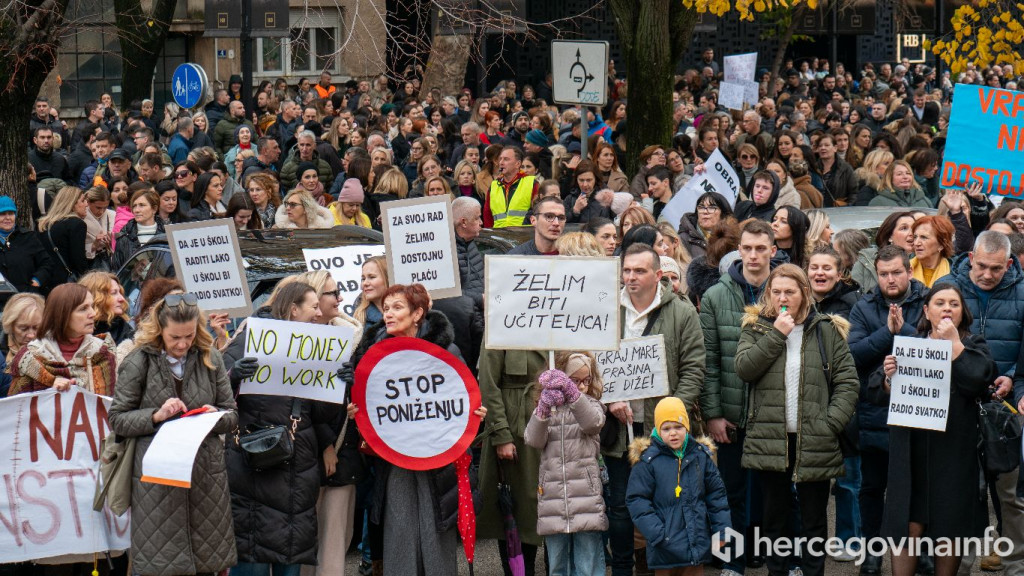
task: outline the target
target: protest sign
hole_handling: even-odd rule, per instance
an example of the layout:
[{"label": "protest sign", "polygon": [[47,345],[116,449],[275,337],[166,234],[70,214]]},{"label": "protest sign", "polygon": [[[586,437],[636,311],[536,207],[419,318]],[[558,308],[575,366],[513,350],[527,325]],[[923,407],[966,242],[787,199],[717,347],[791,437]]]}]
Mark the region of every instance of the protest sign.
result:
[{"label": "protest sign", "polygon": [[246,317],[252,312],[252,306],[243,261],[240,251],[233,219],[220,219],[171,225],[166,226],[166,233],[177,277],[183,282],[186,291],[197,296],[200,308],[205,311],[227,313],[234,317]]},{"label": "protest sign", "polygon": [[1024,192],[1024,165],[1021,161],[1021,153],[1024,149],[1024,92],[1020,92],[974,85],[956,84],[940,178],[941,186],[963,188],[980,181],[984,193],[1020,198]]},{"label": "protest sign", "polygon": [[738,83],[722,82],[719,87],[719,104],[728,109],[739,110],[743,109],[745,86]]},{"label": "protest sign", "polygon": [[245,357],[255,357],[259,362],[259,368],[252,378],[243,380],[240,387],[240,394],[262,394],[295,397],[341,404],[346,402],[346,383],[336,376],[336,369],[349,360],[356,345],[353,329],[349,327],[324,325],[259,318],[249,318],[247,322],[245,337]]},{"label": "protest sign", "polygon": [[202,443],[216,424],[228,412],[218,411],[216,412],[198,414],[164,422],[159,428],[143,458],[141,481],[183,488],[191,488],[192,470],[197,453]]},{"label": "protest sign", "polygon": [[382,218],[390,284],[422,284],[434,299],[461,296],[461,284],[451,206],[451,198],[446,195],[403,200],[381,203]]},{"label": "protest sign", "polygon": [[758,52],[730,55],[725,56],[723,60],[724,76],[725,82],[736,83],[755,81],[755,74]]},{"label": "protest sign", "polygon": [[602,258],[489,255],[485,257],[486,303],[485,343],[491,349],[560,350],[617,350],[619,345],[619,287],[620,283],[619,260],[615,258]]},{"label": "protest sign", "polygon": [[949,407],[952,342],[945,340],[896,336],[894,340],[893,354],[897,360],[897,371],[891,379],[891,390],[888,419],[888,424],[906,427],[945,431]]},{"label": "protest sign", "polygon": [[73,554],[89,554],[130,548],[130,511],[117,518],[107,507],[95,512],[92,507],[98,476],[103,440],[110,432],[107,417],[110,399],[95,395],[73,386],[70,391],[61,393],[52,390],[0,399],[0,429],[5,430],[5,441],[0,446],[0,476],[7,489],[0,489],[0,563],[22,562]]},{"label": "protest sign", "polygon": [[356,414],[356,422],[363,437],[376,454],[395,465],[414,470],[430,470],[448,465],[466,452],[477,433],[480,419],[474,412],[482,403],[477,381],[463,362],[441,347],[419,338],[395,337],[386,339],[371,347],[356,368],[352,401],[361,408]]},{"label": "protest sign", "polygon": [[602,403],[608,403],[646,398],[666,396],[669,392],[667,361],[663,334],[644,337],[621,340],[619,350],[595,353],[598,369],[603,382]]},{"label": "protest sign", "polygon": [[312,271],[323,270],[330,272],[331,276],[337,283],[342,310],[347,314],[352,315],[356,306],[356,300],[361,293],[361,283],[362,265],[372,257],[384,255],[385,249],[383,245],[349,245],[322,249],[302,249],[303,254],[308,270]]},{"label": "protest sign", "polygon": [[668,222],[677,227],[684,214],[691,213],[695,210],[697,199],[706,192],[716,192],[724,196],[731,207],[735,207],[740,190],[739,179],[732,167],[717,148],[703,165],[708,169],[701,174],[693,177],[678,191],[664,208],[659,216],[659,220]]},{"label": "protest sign", "polygon": [[754,81],[746,81],[738,83],[744,87],[743,96],[743,102],[751,106],[756,106],[759,101],[759,94],[760,86],[758,82]]}]

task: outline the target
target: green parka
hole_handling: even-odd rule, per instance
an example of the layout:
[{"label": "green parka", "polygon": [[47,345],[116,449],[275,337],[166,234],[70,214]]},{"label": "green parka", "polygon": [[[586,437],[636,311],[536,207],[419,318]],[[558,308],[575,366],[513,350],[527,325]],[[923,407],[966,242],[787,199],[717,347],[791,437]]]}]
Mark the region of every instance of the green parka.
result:
[{"label": "green parka", "polygon": [[740,285],[730,272],[721,276],[719,282],[706,291],[701,301],[700,320],[706,354],[707,373],[700,400],[703,417],[707,420],[723,418],[741,428],[746,427],[746,410],[748,398],[748,387],[736,374],[734,360],[741,330],[740,328],[747,300],[744,296],[744,289],[749,291],[749,287]]},{"label": "green parka", "polygon": [[[804,322],[798,412],[797,451],[792,478],[794,482],[822,481],[844,475],[842,455],[837,438],[854,414],[859,392],[859,380],[846,339],[850,323],[837,316],[812,313]],[[785,375],[787,351],[786,337],[772,325],[775,320],[759,315],[759,308],[748,306],[735,358],[736,374],[750,385],[751,394],[742,459],[742,467],[758,470],[785,472],[789,461],[786,425],[786,390]],[[831,394],[825,378],[817,334],[821,337],[834,388]]]},{"label": "green parka", "polygon": [[869,206],[895,206],[904,207],[933,208],[934,206],[925,194],[925,191],[915,185],[905,191],[884,188],[878,191],[878,194],[870,201]]}]

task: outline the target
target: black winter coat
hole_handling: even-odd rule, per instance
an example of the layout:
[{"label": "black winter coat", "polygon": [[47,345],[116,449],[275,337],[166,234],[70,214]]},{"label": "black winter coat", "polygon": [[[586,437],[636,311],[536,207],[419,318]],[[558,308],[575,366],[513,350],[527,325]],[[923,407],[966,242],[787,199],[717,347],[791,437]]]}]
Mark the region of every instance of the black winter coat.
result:
[{"label": "black winter coat", "polygon": [[851,311],[861,296],[859,289],[859,285],[852,281],[848,284],[840,280],[836,285],[827,295],[815,304],[817,311],[824,314],[835,314],[845,319],[849,320]]},{"label": "black winter coat", "polygon": [[[319,462],[322,448],[336,439],[330,429],[339,412],[339,405],[299,399],[301,410],[294,440],[294,454],[291,460],[277,468],[258,472],[248,467],[243,453],[232,437],[228,438],[226,455],[238,562],[317,565],[318,526],[316,508],[320,485]],[[238,411],[238,427],[240,432],[276,425],[289,425],[293,399],[284,397],[253,394],[237,395]],[[243,355],[247,330],[239,331],[223,355],[228,372]],[[265,307],[256,311],[256,316],[270,318],[269,309]]]},{"label": "black winter coat", "polygon": [[[45,249],[37,232],[30,229],[15,228],[8,237],[6,242],[0,242],[0,271],[5,279],[16,287],[19,292],[33,292],[42,293],[59,274],[51,252]],[[31,287],[33,276],[39,281],[40,287]],[[66,278],[61,267],[59,275]]]},{"label": "black winter coat", "polygon": [[687,269],[687,279],[688,295],[694,305],[699,309],[701,300],[706,292],[713,286],[718,283],[722,275],[718,266],[712,266],[708,264],[706,255],[702,255],[693,259]]},{"label": "black winter coat", "polygon": [[[428,475],[438,532],[442,533],[455,528],[457,524],[458,502],[457,478],[454,464],[441,468],[418,473]],[[433,310],[428,312],[416,336],[441,347],[458,356],[460,352],[454,344],[454,328],[442,312]],[[379,523],[384,519],[384,508],[387,504],[387,491],[388,477],[393,465],[379,458],[371,458],[376,472],[372,506],[370,512],[372,522]],[[371,346],[389,337],[382,321],[370,326],[364,330],[363,335],[351,358],[351,366],[354,370]]]},{"label": "black winter coat", "polygon": [[89,270],[89,264],[85,254],[85,247],[87,227],[84,221],[76,216],[72,216],[53,223],[46,232],[40,232],[41,239],[45,247],[51,252],[51,256],[56,265],[58,272],[54,278],[51,288],[58,284],[66,282],[69,274],[73,274],[80,278]]},{"label": "black winter coat", "polygon": [[[980,471],[977,446],[979,418],[976,400],[989,396],[988,387],[997,376],[996,366],[983,337],[969,334],[963,339],[964,351],[952,362],[950,378],[951,392],[946,430],[942,432],[893,426],[890,432],[889,464],[886,502],[880,536],[897,538],[908,536],[912,502],[922,497],[927,504],[927,518],[914,518],[926,524],[925,535],[932,538],[981,537],[988,523],[987,493],[979,488]],[[884,372],[880,366],[871,376],[868,391],[869,399],[879,405],[888,405],[889,396],[883,388]],[[914,466],[914,462],[927,462],[922,466]],[[921,486],[927,487],[921,492],[914,489]],[[928,337],[918,332],[917,337]],[[925,454],[915,454],[922,449]]]},{"label": "black winter coat", "polygon": [[467,241],[456,235],[456,245],[461,281],[461,286],[463,293],[472,296],[475,300],[479,299],[481,304],[485,285],[484,276],[484,258],[475,241]]},{"label": "black winter coat", "polygon": [[574,205],[579,197],[582,193],[579,189],[574,189],[563,201],[567,218],[567,223],[587,223],[591,218],[600,217],[611,219],[612,215],[609,207],[604,206],[595,199],[596,189],[588,196],[586,205],[579,214],[573,212]]},{"label": "black winter coat", "polygon": [[[136,220],[132,219],[127,222],[118,233],[116,237],[115,249],[112,261],[113,268],[117,270],[127,262],[142,246],[139,240],[138,231],[138,224]],[[157,234],[165,234],[165,226],[161,218],[156,218]]]}]

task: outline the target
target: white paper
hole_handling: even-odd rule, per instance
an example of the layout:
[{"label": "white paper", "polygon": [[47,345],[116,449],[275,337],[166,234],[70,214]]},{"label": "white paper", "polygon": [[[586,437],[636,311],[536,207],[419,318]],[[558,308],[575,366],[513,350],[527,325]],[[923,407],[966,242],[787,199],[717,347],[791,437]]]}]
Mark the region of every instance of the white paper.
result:
[{"label": "white paper", "polygon": [[195,295],[198,299],[200,308],[209,312],[227,311],[234,316],[247,316],[251,309],[248,285],[242,266],[233,219],[221,219],[197,223],[189,223],[167,226],[168,241],[175,259],[177,277],[182,280],[186,291]]},{"label": "white paper", "polygon": [[725,56],[723,60],[724,68],[724,80],[727,82],[737,82],[752,81],[756,80],[755,75],[758,52],[753,53],[748,53]]},{"label": "white paper", "polygon": [[457,258],[453,220],[451,214],[451,199],[448,195],[387,202],[382,205],[382,218],[391,284],[422,284],[434,299],[461,295],[461,282]]},{"label": "white paper", "polygon": [[733,110],[742,110],[744,101],[744,85],[738,83],[722,82],[719,87],[719,97],[718,102],[720,105]]},{"label": "white paper", "polygon": [[760,86],[758,82],[754,81],[746,81],[738,83],[744,87],[743,96],[743,102],[751,106],[752,107],[757,105],[759,101],[759,92]]},{"label": "white paper", "polygon": [[556,256],[505,256],[489,255],[485,257],[486,297],[486,347],[490,349],[563,350],[617,350],[619,345],[619,260],[615,258],[580,258]]},{"label": "white paper", "polygon": [[707,192],[716,192],[722,195],[733,209],[740,190],[738,176],[720,151],[716,149],[704,164],[708,168],[705,172],[690,179],[673,197],[663,209],[659,217],[659,221],[665,221],[677,227],[680,221],[685,214],[694,212],[697,199]]},{"label": "white paper", "polygon": [[345,313],[352,315],[355,309],[356,300],[361,293],[361,286],[362,264],[374,256],[384,256],[385,249],[382,245],[351,245],[320,249],[302,249],[303,255],[308,271],[327,270],[338,285],[341,302],[341,308]]},{"label": "white paper", "polygon": [[228,412],[219,411],[180,418],[162,423],[143,457],[141,481],[184,488],[191,488],[192,471],[195,459],[200,446],[217,423]]},{"label": "white paper", "polygon": [[945,431],[949,411],[952,344],[949,340],[895,336],[893,354],[897,359],[898,370],[891,380],[891,392],[889,406],[888,424],[892,425],[941,431]]},{"label": "white paper", "polygon": [[254,376],[241,382],[239,394],[260,394],[295,397],[341,404],[345,403],[346,383],[337,377],[336,370],[349,359],[355,346],[354,331],[351,327],[323,325],[259,318],[249,318],[246,329],[245,357],[256,357],[260,366]]},{"label": "white paper", "polygon": [[640,338],[621,340],[619,350],[599,352],[595,354],[598,368],[603,384],[602,403],[607,403],[665,396],[669,393],[664,335],[658,334]]}]

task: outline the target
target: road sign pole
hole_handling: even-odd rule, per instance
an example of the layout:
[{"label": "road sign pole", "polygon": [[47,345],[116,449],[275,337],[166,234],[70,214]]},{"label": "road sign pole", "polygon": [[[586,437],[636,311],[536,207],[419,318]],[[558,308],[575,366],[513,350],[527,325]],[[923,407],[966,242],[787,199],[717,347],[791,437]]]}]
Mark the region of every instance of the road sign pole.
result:
[{"label": "road sign pole", "polygon": [[587,160],[587,148],[589,127],[589,123],[587,119],[586,110],[584,106],[580,105],[579,109],[580,115],[581,139],[581,160]]},{"label": "road sign pole", "polygon": [[242,14],[242,24],[240,37],[242,85],[242,100],[246,113],[246,119],[250,119],[254,111],[252,97],[252,84],[253,76],[252,63],[253,59],[252,46],[252,0],[241,0]]}]

